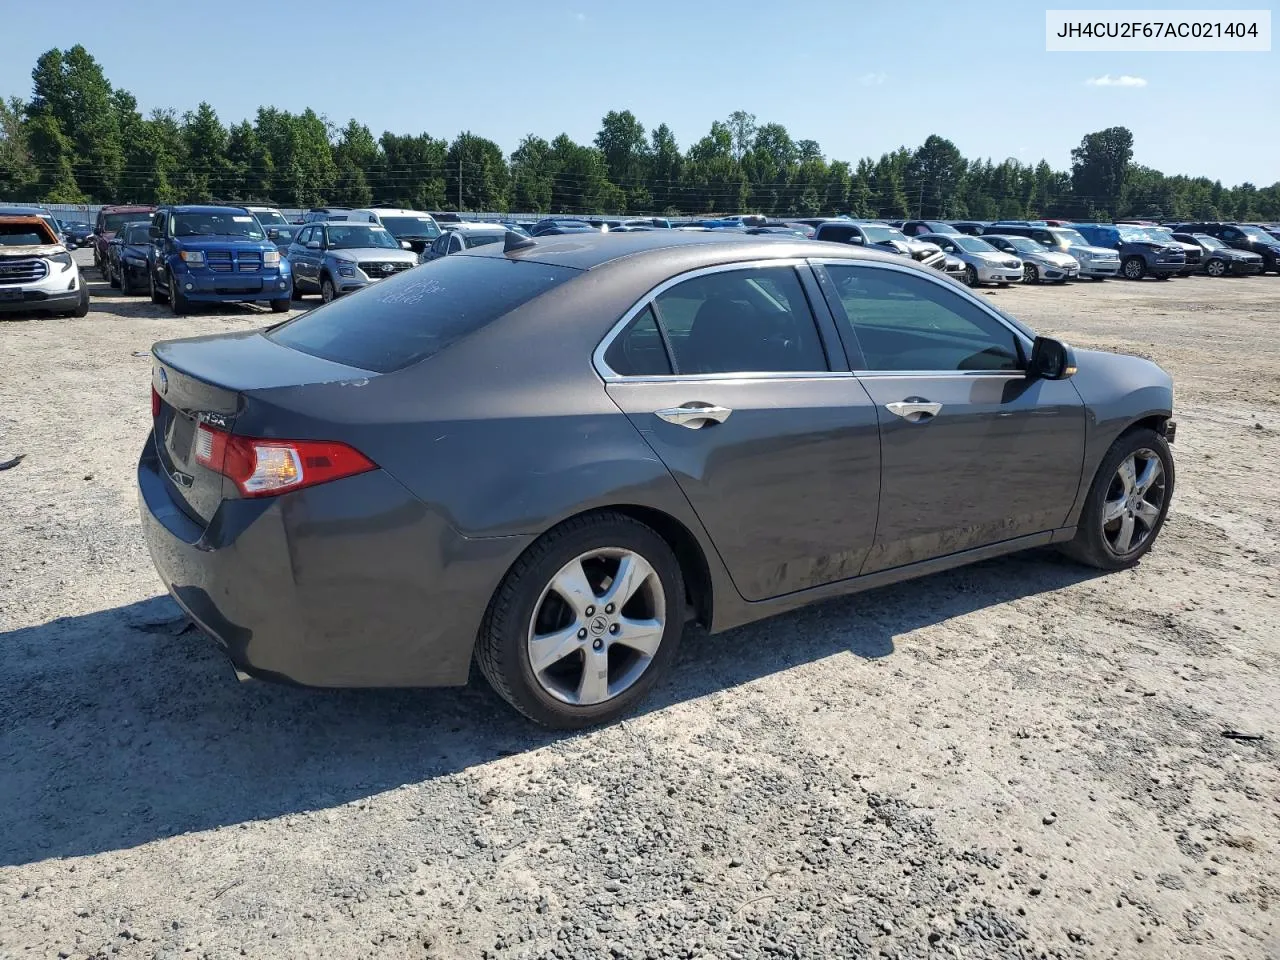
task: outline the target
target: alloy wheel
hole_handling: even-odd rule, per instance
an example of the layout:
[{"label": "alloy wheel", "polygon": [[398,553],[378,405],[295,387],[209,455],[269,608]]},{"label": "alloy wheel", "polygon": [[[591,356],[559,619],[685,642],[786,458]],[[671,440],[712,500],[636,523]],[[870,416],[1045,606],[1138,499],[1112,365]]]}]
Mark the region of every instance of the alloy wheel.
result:
[{"label": "alloy wheel", "polygon": [[1211,259],[1206,266],[1206,272],[1213,277],[1220,277],[1224,275],[1226,271],[1226,265],[1224,261],[1217,259]]},{"label": "alloy wheel", "polygon": [[1125,262],[1123,270],[1124,274],[1128,279],[1135,280],[1141,279],[1145,270],[1143,263],[1140,259],[1134,258]]},{"label": "alloy wheel", "polygon": [[971,287],[977,287],[979,283],[977,271],[972,265],[967,265],[965,271],[965,283]]},{"label": "alloy wheel", "polygon": [[634,685],[649,667],[663,640],[668,607],[659,575],[639,552],[610,546],[585,552],[563,566],[546,586],[534,608],[526,639],[530,668],[540,687],[555,699],[576,706],[595,705],[613,699]]},{"label": "alloy wheel", "polygon": [[1101,517],[1103,539],[1112,553],[1118,556],[1126,556],[1140,549],[1152,535],[1160,519],[1165,503],[1167,488],[1165,473],[1161,459],[1155,451],[1148,448],[1141,448],[1129,454],[1120,464],[1112,480],[1104,499]]},{"label": "alloy wheel", "polygon": [[1032,284],[1038,282],[1039,278],[1039,272],[1036,266],[1030,263],[1024,263],[1023,276],[1024,283]]}]

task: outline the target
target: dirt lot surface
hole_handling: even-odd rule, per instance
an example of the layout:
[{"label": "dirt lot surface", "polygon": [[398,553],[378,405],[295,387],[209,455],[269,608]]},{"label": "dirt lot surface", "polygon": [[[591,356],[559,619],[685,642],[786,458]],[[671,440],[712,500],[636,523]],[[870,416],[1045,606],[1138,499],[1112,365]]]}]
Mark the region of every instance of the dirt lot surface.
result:
[{"label": "dirt lot surface", "polygon": [[530,728],[476,680],[466,690],[330,693],[239,683],[211,644],[183,626],[160,589],[139,534],[132,470],[148,427],[149,344],[170,336],[243,329],[269,321],[263,309],[232,307],[185,319],[98,286],[86,320],[0,321],[0,460],[27,455],[0,483],[0,957],[429,957],[448,958],[753,957],[1280,958],[1280,722],[1280,278],[1271,276],[993,290],[996,303],[1073,344],[1142,353],[1176,378],[1178,488],[1163,539],[1135,571],[1098,577],[1048,552],[1013,557],[807,609],[721,636],[689,635],[675,670],[641,714],[609,728],[565,737]]}]

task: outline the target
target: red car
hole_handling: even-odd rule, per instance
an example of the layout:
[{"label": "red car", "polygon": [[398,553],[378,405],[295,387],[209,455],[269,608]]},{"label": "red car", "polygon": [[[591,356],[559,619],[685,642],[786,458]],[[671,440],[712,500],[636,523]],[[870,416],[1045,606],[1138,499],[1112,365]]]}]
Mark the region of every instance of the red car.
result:
[{"label": "red car", "polygon": [[125,223],[149,220],[156,209],[156,205],[105,205],[99,211],[93,232],[93,255],[95,267],[102,270],[106,262],[109,242]]}]

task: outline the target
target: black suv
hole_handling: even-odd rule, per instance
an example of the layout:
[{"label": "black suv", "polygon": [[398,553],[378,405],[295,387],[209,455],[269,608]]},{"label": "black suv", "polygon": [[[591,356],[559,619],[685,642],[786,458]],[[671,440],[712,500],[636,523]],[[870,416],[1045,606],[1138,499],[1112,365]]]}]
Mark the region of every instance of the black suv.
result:
[{"label": "black suv", "polygon": [[1256,253],[1263,258],[1263,272],[1280,272],[1280,241],[1261,227],[1219,222],[1192,222],[1180,224],[1175,228],[1176,232],[1192,234],[1201,233],[1218,238],[1232,248]]}]

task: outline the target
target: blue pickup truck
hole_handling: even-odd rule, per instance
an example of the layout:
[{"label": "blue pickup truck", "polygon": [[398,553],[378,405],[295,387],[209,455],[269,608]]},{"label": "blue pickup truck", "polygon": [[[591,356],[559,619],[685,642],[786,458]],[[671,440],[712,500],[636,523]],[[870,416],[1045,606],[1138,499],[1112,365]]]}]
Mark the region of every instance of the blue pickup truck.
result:
[{"label": "blue pickup truck", "polygon": [[186,315],[193,303],[268,301],[274,312],[286,312],[290,309],[292,282],[290,266],[254,215],[243,207],[182,205],[159,207],[152,217],[150,229],[149,283],[152,302],[169,302],[175,315]]}]

